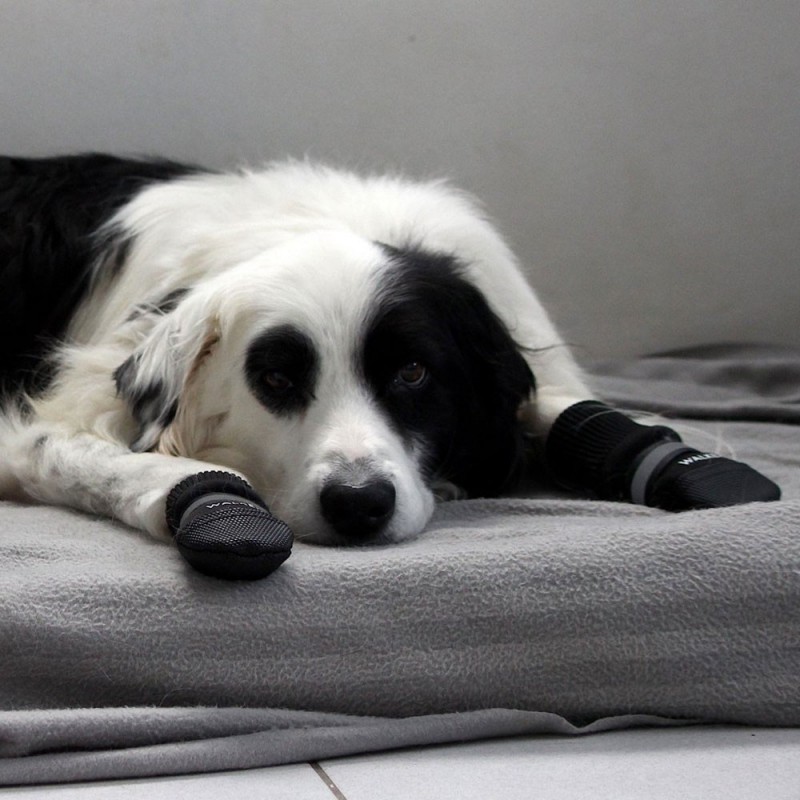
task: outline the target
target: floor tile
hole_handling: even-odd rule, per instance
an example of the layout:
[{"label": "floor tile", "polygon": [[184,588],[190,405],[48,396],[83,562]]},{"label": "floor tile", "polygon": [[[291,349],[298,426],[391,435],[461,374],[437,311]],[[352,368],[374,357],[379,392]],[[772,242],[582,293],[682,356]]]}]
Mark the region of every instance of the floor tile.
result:
[{"label": "floor tile", "polygon": [[244,771],[119,781],[0,789],[1,800],[229,800],[320,800],[334,800],[334,796],[326,786],[317,772],[308,764],[299,764]]},{"label": "floor tile", "polygon": [[346,800],[479,800],[531,800],[536,797],[551,800],[604,800],[718,800],[798,800],[800,796],[800,729],[775,729],[696,727],[691,728],[626,730],[584,737],[529,737],[408,750],[326,761],[321,764]]}]

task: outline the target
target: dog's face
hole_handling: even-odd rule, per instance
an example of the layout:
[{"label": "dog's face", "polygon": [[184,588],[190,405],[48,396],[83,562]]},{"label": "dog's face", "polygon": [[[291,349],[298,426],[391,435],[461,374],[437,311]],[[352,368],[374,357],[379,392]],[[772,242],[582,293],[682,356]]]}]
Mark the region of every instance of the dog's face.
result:
[{"label": "dog's face", "polygon": [[522,444],[515,414],[533,388],[533,378],[514,341],[452,257],[412,249],[400,250],[337,231],[301,235],[190,291],[156,325],[143,344],[115,374],[120,393],[127,401],[140,430],[133,449],[154,449],[240,469],[301,539],[323,542],[399,541],[420,532],[432,513],[435,491],[454,486],[472,495],[495,495],[505,486],[520,463]]}]

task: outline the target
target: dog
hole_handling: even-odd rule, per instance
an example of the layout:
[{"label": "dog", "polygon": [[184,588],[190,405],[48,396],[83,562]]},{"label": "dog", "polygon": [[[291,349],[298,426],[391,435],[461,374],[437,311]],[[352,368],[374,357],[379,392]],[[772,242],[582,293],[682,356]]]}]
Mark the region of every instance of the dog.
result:
[{"label": "dog", "polygon": [[539,458],[550,427],[565,409],[592,396],[580,370],[504,241],[476,200],[442,181],[414,182],[395,175],[363,175],[306,162],[281,162],[256,170],[216,172],[166,161],[88,154],[40,159],[0,158],[1,343],[0,497],[68,506],[113,518],[154,535],[166,538],[165,498],[171,487],[192,474],[217,467],[245,478],[302,540],[331,544],[402,541],[423,531],[438,499],[496,496],[512,488],[529,460]]}]

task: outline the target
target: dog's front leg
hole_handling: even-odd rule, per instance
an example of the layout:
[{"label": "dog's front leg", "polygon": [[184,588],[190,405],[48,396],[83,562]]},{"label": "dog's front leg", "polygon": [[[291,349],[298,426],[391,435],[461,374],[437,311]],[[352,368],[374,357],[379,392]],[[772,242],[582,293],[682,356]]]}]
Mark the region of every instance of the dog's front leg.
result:
[{"label": "dog's front leg", "polygon": [[150,453],[133,453],[126,447],[89,434],[73,434],[41,424],[34,424],[18,429],[11,442],[5,442],[7,466],[13,475],[18,494],[43,503],[68,506],[91,513],[112,517],[160,538],[169,538],[170,534],[165,514],[166,497],[173,486],[189,476],[210,469],[209,465],[195,460]]},{"label": "dog's front leg", "polygon": [[782,496],[779,487],[748,465],[712,453],[696,450],[684,442],[675,430],[664,425],[643,424],[594,398],[584,388],[578,373],[570,376],[569,358],[555,354],[549,362],[534,364],[534,371],[541,383],[536,399],[521,414],[523,424],[533,435],[539,454],[551,476],[560,484],[602,499],[624,501],[676,511],[727,506],[756,501],[774,501]]},{"label": "dog's front leg", "polygon": [[160,538],[174,537],[179,550],[192,566],[207,574],[230,579],[252,579],[264,577],[282,563],[291,553],[292,534],[285,524],[272,515],[263,501],[242,476],[193,459],[150,453],[135,453],[125,447],[89,434],[74,435],[35,424],[17,430],[13,443],[7,449],[2,478],[4,493],[20,495],[45,503],[63,505],[117,519]]}]

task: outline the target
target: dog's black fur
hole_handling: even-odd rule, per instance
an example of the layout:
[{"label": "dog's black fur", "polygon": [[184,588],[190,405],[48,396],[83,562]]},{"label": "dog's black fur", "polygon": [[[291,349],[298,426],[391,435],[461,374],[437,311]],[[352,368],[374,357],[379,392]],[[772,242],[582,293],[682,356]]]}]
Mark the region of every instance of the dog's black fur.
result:
[{"label": "dog's black fur", "polygon": [[[454,256],[410,248],[392,250],[393,258],[398,262],[382,305],[365,337],[364,369],[368,383],[400,430],[415,433],[431,447],[426,464],[430,473],[460,486],[471,496],[494,496],[505,490],[518,475],[523,462],[524,444],[515,412],[535,388],[534,377],[519,348],[479,291],[461,276],[462,270]],[[436,379],[427,380],[420,386],[410,388],[390,379],[401,367],[415,359],[427,364]]]},{"label": "dog's black fur", "polygon": [[115,241],[111,249],[101,235],[103,225],[145,185],[194,172],[193,168],[163,160],[138,160],[93,154],[91,155],[35,159],[0,157],[0,370],[0,385],[24,384],[25,388],[42,388],[48,373],[39,369],[42,357],[52,343],[62,335],[74,312],[89,290],[96,266],[118,271],[124,262],[126,245],[125,241]]}]

